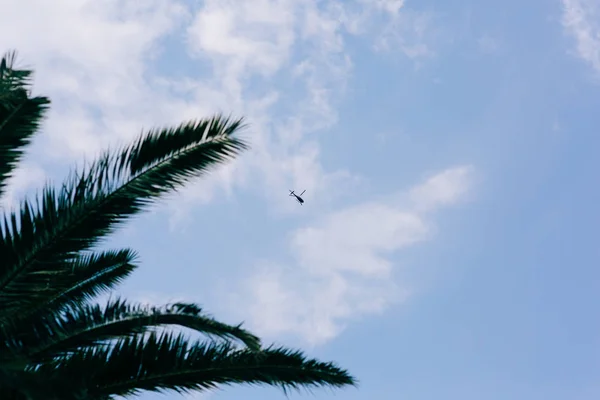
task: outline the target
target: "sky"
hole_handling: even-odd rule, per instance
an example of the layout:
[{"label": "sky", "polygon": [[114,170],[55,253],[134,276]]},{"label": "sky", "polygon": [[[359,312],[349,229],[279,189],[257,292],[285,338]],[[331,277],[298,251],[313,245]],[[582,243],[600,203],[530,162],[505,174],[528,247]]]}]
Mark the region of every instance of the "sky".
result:
[{"label": "sky", "polygon": [[[478,0],[421,1],[411,0],[239,0],[171,1],[4,0],[0,17],[0,51],[17,49],[22,66],[35,68],[35,93],[51,96],[53,107],[46,122],[15,178],[3,205],[7,208],[49,179],[58,182],[74,164],[110,145],[126,142],[144,130],[221,112],[245,117],[249,125],[243,133],[253,148],[235,161],[190,184],[127,225],[105,245],[136,248],[143,264],[118,292],[131,299],[159,303],[183,299],[201,304],[208,312],[229,323],[243,322],[268,342],[303,349],[311,356],[335,361],[359,378],[359,387],[289,395],[293,398],[334,399],[586,400],[600,397],[600,271],[598,171],[600,167],[600,0]],[[241,386],[191,396],[142,394],[139,399],[231,400],[281,399],[284,393],[273,388]],[[303,207],[288,196],[289,190],[306,191]]]}]

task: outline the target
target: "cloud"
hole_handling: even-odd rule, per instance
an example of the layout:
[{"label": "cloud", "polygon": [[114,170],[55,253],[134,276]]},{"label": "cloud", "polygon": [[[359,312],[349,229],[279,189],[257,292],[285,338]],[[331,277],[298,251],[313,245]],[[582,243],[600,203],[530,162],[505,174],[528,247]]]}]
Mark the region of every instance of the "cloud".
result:
[{"label": "cloud", "polygon": [[165,100],[151,87],[145,76],[148,64],[155,52],[158,39],[173,30],[185,14],[185,9],[176,3],[155,1],[140,3],[129,1],[109,1],[100,3],[89,1],[65,1],[51,5],[45,1],[30,0],[26,1],[9,1],[0,17],[0,26],[6,31],[3,37],[11,37],[11,42],[0,41],[2,48],[16,48],[36,72],[36,91],[49,94],[54,101],[51,117],[47,124],[46,139],[57,157],[81,157],[82,153],[94,154],[99,148],[115,138],[128,138],[138,133],[142,121],[154,122],[151,117],[161,109],[153,105],[152,98],[161,103]]},{"label": "cloud", "polygon": [[27,189],[28,189],[34,186],[40,187],[44,182],[45,175],[43,169],[36,165],[31,163],[22,163],[18,169],[14,171],[8,182],[8,186],[1,200],[0,206],[7,211],[18,206],[19,201],[27,194]]},{"label": "cloud", "polygon": [[[351,188],[357,177],[347,170],[327,171],[320,165],[318,132],[330,128],[337,120],[336,107],[352,74],[352,60],[346,49],[346,41],[354,35],[368,36],[374,43],[386,39],[388,51],[403,52],[410,57],[419,57],[418,51],[406,49],[424,47],[428,26],[420,12],[406,9],[402,1],[353,1],[249,0],[242,3],[229,0],[207,0],[191,7],[189,2],[151,0],[143,2],[128,0],[90,1],[66,0],[52,5],[42,0],[8,0],[0,16],[0,48],[18,48],[22,58],[37,71],[36,91],[51,96],[53,107],[42,136],[34,146],[35,160],[41,164],[64,165],[96,153],[108,144],[130,139],[144,127],[169,124],[219,111],[248,116],[253,150],[240,160],[188,186],[168,206],[174,224],[184,220],[190,208],[213,199],[216,194],[231,194],[234,187],[261,191],[269,200],[284,187],[304,187],[309,194],[325,186],[336,185],[337,189],[326,192],[343,194],[343,187]],[[279,209],[292,213],[288,203],[280,202]]]},{"label": "cloud", "polygon": [[[400,12],[404,2],[393,2],[402,4],[398,5],[389,6],[381,8],[390,16],[390,20],[383,28],[381,32],[376,39],[374,46],[377,51],[392,51],[399,49],[404,55],[413,60],[418,61],[421,59],[433,57],[435,52],[430,44],[435,41],[436,31],[433,24],[434,15],[430,12],[415,12],[412,10],[402,10],[405,12]],[[393,3],[389,1],[386,3]]]},{"label": "cloud", "polygon": [[415,208],[420,211],[426,211],[454,203],[466,195],[473,179],[473,169],[470,165],[446,170],[429,178],[422,184],[410,190],[410,196]]},{"label": "cloud", "polygon": [[493,37],[487,34],[484,34],[477,39],[477,44],[479,48],[483,53],[490,54],[494,54],[499,51],[501,47],[501,43],[498,38]]},{"label": "cloud", "polygon": [[268,262],[260,263],[242,286],[240,293],[233,301],[246,306],[240,312],[251,317],[250,323],[256,330],[266,336],[295,335],[312,345],[321,344],[339,335],[351,321],[384,311],[391,304],[407,299],[410,289],[392,280],[394,265],[393,256],[396,252],[432,238],[434,225],[429,212],[463,201],[473,183],[474,169],[468,165],[444,170],[404,193],[393,194],[388,200],[361,204],[344,209],[318,219],[310,226],[294,230],[289,241],[289,249],[293,260],[291,264]]},{"label": "cloud", "polygon": [[596,0],[562,0],[563,9],[562,24],[569,34],[575,38],[575,49],[577,56],[590,65],[595,71],[600,73],[600,1]]},{"label": "cloud", "polygon": [[[288,0],[282,1],[259,1],[235,2],[207,0],[197,12],[192,23],[187,29],[189,45],[193,52],[202,55],[220,67],[216,74],[236,80],[242,75],[248,76],[253,72],[267,77],[278,71],[288,58],[295,39],[294,12],[297,7],[296,2]],[[240,82],[228,82],[226,86],[232,88]]]},{"label": "cloud", "polygon": [[[214,198],[216,194],[232,195],[234,188],[259,191],[283,212],[299,212],[286,196],[273,196],[284,188],[305,188],[307,200],[316,192],[327,194],[312,202],[330,202],[361,180],[350,170],[325,170],[320,161],[319,133],[329,130],[337,121],[337,105],[352,77],[353,62],[346,43],[358,34],[369,40],[375,49],[402,54],[412,61],[434,54],[429,42],[432,26],[430,14],[406,8],[402,0],[309,1],[297,0],[208,0],[192,5],[185,1],[67,0],[51,4],[43,0],[8,0],[0,14],[0,48],[18,48],[22,59],[36,70],[36,92],[50,95],[54,105],[41,137],[32,148],[36,163],[23,169],[29,178],[17,181],[24,186],[38,184],[44,170],[52,173],[85,155],[90,157],[109,144],[130,139],[144,127],[169,124],[221,110],[248,117],[253,150],[241,159],[188,186],[167,204],[173,226],[187,220],[189,209]],[[280,315],[277,305],[289,311],[291,305],[299,305],[270,331],[316,332],[313,341],[334,336],[352,316],[383,310],[393,299],[402,298],[402,290],[386,278],[392,269],[390,253],[430,237],[431,226],[424,216],[425,209],[402,208],[392,202],[373,202],[342,210],[292,234],[290,250],[300,268],[295,272],[275,268],[270,262],[260,267],[253,279],[271,288],[271,295],[255,293],[255,305],[266,301],[265,315]],[[422,200],[431,209],[456,200],[461,192],[438,199]],[[276,305],[270,299],[278,293],[284,299]],[[308,291],[298,290],[293,284],[298,283]],[[320,308],[318,300],[331,305]],[[325,253],[321,243],[329,243]]]}]

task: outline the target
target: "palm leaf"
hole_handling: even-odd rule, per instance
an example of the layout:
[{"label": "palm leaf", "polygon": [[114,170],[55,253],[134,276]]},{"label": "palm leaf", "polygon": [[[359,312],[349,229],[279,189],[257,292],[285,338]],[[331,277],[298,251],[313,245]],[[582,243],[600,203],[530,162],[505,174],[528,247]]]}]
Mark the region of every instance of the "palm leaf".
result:
[{"label": "palm leaf", "polygon": [[[96,305],[75,305],[69,310],[59,314],[37,315],[33,318],[13,322],[12,329],[2,329],[0,336],[0,365],[11,363],[18,365],[42,362],[48,358],[52,358],[65,353],[71,353],[83,347],[98,345],[113,340],[133,335],[145,333],[162,326],[175,325],[193,330],[199,333],[228,340],[238,340],[254,351],[260,349],[260,338],[238,326],[232,326],[219,322],[207,315],[195,304],[177,303],[160,307],[132,304],[118,299],[109,302],[103,307]],[[19,336],[17,341],[9,339]]]},{"label": "palm leaf", "polygon": [[[68,377],[56,377],[51,380],[45,375],[35,370],[13,371],[8,372],[0,369],[0,390],[2,400],[77,400],[85,398],[82,393],[72,390],[69,384]],[[103,400],[109,400],[106,396]],[[101,400],[99,398],[93,400]]]},{"label": "palm leaf", "polygon": [[131,274],[136,267],[133,263],[136,257],[136,253],[128,248],[117,251],[105,251],[97,253],[82,254],[71,261],[64,263],[61,269],[57,268],[50,270],[39,270],[31,273],[28,280],[21,286],[14,285],[0,295],[0,302],[5,306],[0,312],[0,321],[10,318],[16,314],[22,319],[38,312],[47,313],[59,312],[73,304],[79,304],[113,288]]},{"label": "palm leaf", "polygon": [[30,143],[31,139],[38,129],[45,115],[50,103],[49,99],[45,97],[29,97],[27,91],[32,73],[30,70],[19,70],[14,68],[14,63],[16,59],[16,53],[12,52],[5,55],[0,61],[0,161],[0,197],[6,189],[7,181],[12,175],[18,163],[23,156],[25,147]]},{"label": "palm leaf", "polygon": [[[80,252],[90,249],[124,222],[141,211],[161,196],[184,184],[212,167],[233,157],[247,147],[245,143],[232,135],[242,126],[242,121],[217,117],[181,125],[177,128],[151,132],[142,136],[132,145],[115,154],[107,152],[82,173],[72,175],[59,192],[47,186],[37,200],[36,208],[29,202],[23,202],[20,213],[12,212],[2,225],[2,235],[0,239],[0,252],[3,256],[3,262],[0,266],[0,310],[4,307],[7,293],[13,296],[36,280],[41,273],[46,274],[64,271],[64,265],[74,260]],[[35,298],[25,299],[26,293],[22,293],[22,304],[31,305]]]},{"label": "palm leaf", "polygon": [[158,392],[170,390],[180,392],[200,391],[215,388],[220,385],[239,384],[265,384],[278,387],[284,390],[317,387],[340,387],[357,384],[355,379],[346,371],[333,364],[307,358],[300,352],[279,348],[268,348],[259,352],[232,347],[229,343],[215,343],[189,342],[184,335],[163,334],[144,337],[140,335],[119,340],[115,345],[87,348],[49,363],[38,366],[35,371],[52,379],[68,376],[71,387],[93,398],[97,396],[124,396],[136,394],[143,390]]},{"label": "palm leaf", "polygon": [[[53,290],[53,296],[45,300],[45,304],[41,305],[36,311],[43,310],[47,312],[54,312],[61,311],[68,307],[82,304],[86,301],[112,289],[123,281],[137,268],[133,263],[137,257],[136,253],[129,249],[123,249],[116,251],[106,251],[81,255],[66,265],[66,270],[71,270],[70,278],[61,284],[54,279],[51,286]],[[61,289],[56,292],[56,288]]]},{"label": "palm leaf", "polygon": [[[47,184],[33,201],[23,200],[19,208],[0,219],[0,398],[10,400],[109,400],[143,391],[201,391],[223,385],[247,383],[277,386],[284,390],[327,386],[340,387],[356,384],[354,378],[334,364],[306,358],[301,352],[272,347],[261,350],[259,338],[241,328],[216,321],[194,304],[177,303],[161,307],[152,307],[114,299],[103,306],[88,304],[91,299],[119,283],[134,270],[135,253],[130,250],[95,252],[95,246],[124,223],[166,194],[175,190],[212,167],[234,157],[248,146],[234,135],[242,128],[242,121],[217,116],[143,134],[133,143],[115,152],[106,151],[94,162],[73,173],[58,189]],[[32,97],[30,91],[32,70],[15,68],[16,52],[5,54],[0,64],[0,196],[32,137],[39,128],[50,102],[46,97]],[[198,341],[160,329],[169,325],[183,327],[208,336],[209,341]],[[236,342],[246,344],[241,349]]]},{"label": "palm leaf", "polygon": [[19,69],[15,68],[17,57],[17,52],[14,50],[10,51],[7,51],[0,60],[0,92],[4,93],[30,86],[33,71],[28,69]]}]

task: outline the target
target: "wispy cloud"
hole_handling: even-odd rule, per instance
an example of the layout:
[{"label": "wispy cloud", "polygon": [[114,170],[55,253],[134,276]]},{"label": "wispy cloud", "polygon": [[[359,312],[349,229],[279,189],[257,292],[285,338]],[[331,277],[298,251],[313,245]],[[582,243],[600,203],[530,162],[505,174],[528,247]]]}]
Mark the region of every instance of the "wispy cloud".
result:
[{"label": "wispy cloud", "polygon": [[18,206],[19,201],[23,198],[27,191],[27,189],[33,186],[40,187],[44,182],[45,174],[43,169],[34,164],[28,163],[24,163],[15,171],[9,180],[7,189],[2,197],[0,205],[2,207],[7,211]]},{"label": "wispy cloud", "polygon": [[[296,212],[286,197],[272,195],[291,187],[307,189],[307,200],[315,193],[324,193],[312,203],[331,202],[360,179],[347,169],[327,170],[321,165],[319,134],[337,123],[337,107],[352,76],[353,63],[346,42],[358,34],[368,38],[376,49],[402,54],[412,61],[433,54],[427,41],[431,15],[407,9],[402,1],[353,1],[249,0],[242,3],[226,0],[207,0],[190,9],[186,2],[137,1],[64,1],[51,6],[41,0],[10,0],[0,16],[0,48],[16,48],[37,73],[36,91],[48,94],[55,101],[42,138],[34,149],[36,161],[58,166],[97,152],[107,144],[129,139],[143,127],[162,125],[223,110],[248,117],[253,152],[180,192],[169,204],[173,226],[185,222],[190,208],[211,200],[216,193],[231,193],[234,187],[261,190],[280,211]],[[337,335],[346,321],[358,315],[383,310],[388,303],[403,296],[402,290],[388,279],[392,265],[386,255],[427,238],[431,230],[422,210],[412,207],[402,208],[395,204],[374,202],[346,209],[320,219],[315,225],[295,231],[289,247],[299,267],[296,273],[268,264],[259,268],[248,287],[263,288],[249,294],[255,307],[262,307],[261,313],[253,312],[257,323],[262,318],[268,332],[295,331],[316,343]],[[175,54],[187,65],[183,73],[164,56]],[[442,200],[428,199],[419,202],[434,209]],[[37,165],[28,170],[34,178]]]},{"label": "wispy cloud", "polygon": [[410,294],[410,288],[392,280],[393,253],[432,238],[434,224],[431,212],[464,200],[471,186],[474,172],[468,165],[445,170],[406,192],[394,193],[385,201],[369,202],[341,210],[321,218],[309,226],[295,230],[288,243],[293,264],[271,262],[259,264],[249,278],[244,281],[238,295],[233,300],[237,305],[244,304],[243,315],[250,315],[252,327],[266,336],[295,335],[312,345],[320,344],[337,336],[348,323],[364,316],[381,312],[389,305],[404,299]]},{"label": "wispy cloud", "polygon": [[488,34],[484,34],[477,39],[477,44],[479,48],[483,53],[490,54],[494,54],[499,51],[501,47],[501,43],[499,39]]},{"label": "wispy cloud", "polygon": [[[337,121],[336,106],[352,74],[352,60],[345,48],[346,39],[353,35],[367,35],[375,42],[391,31],[397,36],[388,48],[414,57],[403,46],[421,46],[427,28],[420,14],[406,9],[401,1],[368,2],[363,0],[322,2],[293,0],[250,0],[242,2],[207,0],[190,9],[188,2],[150,0],[142,3],[133,1],[64,1],[50,6],[42,0],[9,0],[0,16],[0,48],[18,48],[22,56],[37,72],[36,90],[52,96],[53,108],[43,136],[34,147],[36,162],[59,164],[70,163],[85,154],[92,155],[109,143],[128,139],[139,133],[140,128],[172,123],[221,110],[248,117],[253,151],[243,159],[188,187],[170,206],[174,222],[183,221],[189,208],[212,199],[216,193],[231,193],[233,187],[246,185],[251,181],[269,198],[283,187],[304,187],[309,194],[325,186],[338,185],[338,193],[357,179],[348,171],[325,171],[321,164],[319,142],[316,132],[332,126]],[[183,73],[168,59],[175,53],[186,66]],[[406,29],[393,30],[401,22]]]},{"label": "wispy cloud", "polygon": [[422,212],[436,209],[440,207],[452,204],[465,197],[469,190],[474,178],[474,169],[470,166],[463,166],[446,170],[429,178],[422,184],[411,189],[409,193],[415,209]]},{"label": "wispy cloud", "polygon": [[[297,212],[286,197],[272,195],[290,187],[306,189],[309,201],[314,193],[324,193],[312,203],[331,202],[360,179],[348,170],[326,170],[321,164],[319,134],[337,123],[337,107],[352,76],[353,61],[346,43],[356,34],[368,38],[376,49],[403,54],[412,61],[433,54],[427,38],[431,28],[431,15],[406,8],[401,0],[363,1],[248,0],[242,3],[229,0],[206,0],[191,8],[186,1],[63,1],[51,6],[43,0],[9,0],[0,16],[0,48],[16,48],[37,73],[36,90],[53,98],[53,108],[43,134],[34,149],[36,162],[59,166],[96,153],[107,144],[129,139],[139,133],[140,128],[168,124],[218,111],[248,116],[253,152],[180,192],[169,204],[173,225],[186,221],[189,208],[211,200],[216,193],[231,193],[234,187],[261,190],[280,211]],[[261,267],[252,278],[257,283],[249,287],[264,288],[250,294],[256,306],[264,309],[254,317],[264,319],[266,329],[274,332],[290,330],[299,332],[316,342],[335,336],[348,318],[381,310],[401,292],[388,278],[393,265],[386,255],[427,238],[431,231],[424,212],[455,201],[462,195],[460,171],[450,172],[412,194],[421,208],[408,205],[404,209],[393,203],[367,203],[323,217],[313,226],[295,231],[289,248],[300,268],[294,273],[268,265]],[[42,176],[39,164],[24,169],[20,185],[37,184]],[[168,59],[174,55],[187,65],[182,74],[179,67]]]},{"label": "wispy cloud", "polygon": [[568,32],[575,40],[575,52],[581,59],[590,64],[593,69],[600,74],[600,1],[596,0],[562,0],[563,9],[562,24]]}]

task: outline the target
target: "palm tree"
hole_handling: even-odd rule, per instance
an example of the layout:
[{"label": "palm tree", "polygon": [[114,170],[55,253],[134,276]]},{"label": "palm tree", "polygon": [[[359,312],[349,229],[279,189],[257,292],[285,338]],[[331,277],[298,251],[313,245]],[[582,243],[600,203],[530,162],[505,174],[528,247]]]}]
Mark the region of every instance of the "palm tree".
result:
[{"label": "palm tree", "polygon": [[[277,386],[285,390],[316,387],[341,387],[355,384],[354,377],[334,364],[307,358],[302,352],[280,347],[263,347],[259,338],[241,327],[222,323],[207,315],[196,304],[178,303],[154,307],[114,298],[101,305],[93,301],[101,294],[113,289],[136,269],[136,254],[132,249],[99,250],[99,242],[160,197],[178,188],[211,168],[232,158],[248,147],[236,134],[243,126],[243,120],[218,116],[151,131],[121,149],[106,152],[89,165],[75,170],[57,189],[47,184],[34,200],[24,200],[0,222],[0,397],[10,400],[104,400],[145,391],[200,391],[228,384],[263,384]],[[45,97],[34,97],[30,92],[32,70],[15,68],[15,52],[8,52],[0,62],[0,195],[4,194],[8,182],[47,111],[51,101]],[[183,329],[173,330],[174,325],[193,331],[197,337],[182,334]]]}]

